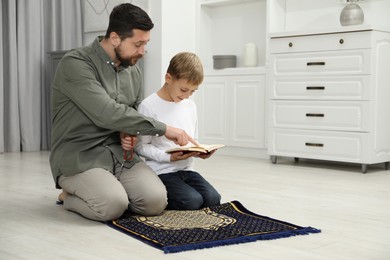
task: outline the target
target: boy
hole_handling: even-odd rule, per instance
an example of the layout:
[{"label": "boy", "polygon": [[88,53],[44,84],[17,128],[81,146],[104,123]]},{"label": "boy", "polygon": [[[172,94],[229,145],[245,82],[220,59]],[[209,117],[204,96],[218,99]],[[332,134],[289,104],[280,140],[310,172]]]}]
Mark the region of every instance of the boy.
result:
[{"label": "boy", "polygon": [[[167,209],[182,210],[194,210],[210,206],[219,205],[221,197],[219,193],[197,172],[193,168],[193,157],[198,157],[204,159],[208,158],[216,151],[206,154],[201,154],[197,152],[192,152],[188,153],[178,152],[168,154],[164,151],[177,145],[165,137],[145,136],[140,136],[139,141],[135,148],[137,153],[145,158],[147,165],[152,168],[166,186],[168,194],[168,204]],[[200,60],[195,54],[187,52],[182,52],[175,55],[171,60],[165,76],[165,83],[159,91],[151,95],[142,102],[138,109],[140,113],[175,127],[181,128],[196,139],[197,135],[197,112],[195,103],[188,98],[196,91],[203,80],[203,68]]]}]

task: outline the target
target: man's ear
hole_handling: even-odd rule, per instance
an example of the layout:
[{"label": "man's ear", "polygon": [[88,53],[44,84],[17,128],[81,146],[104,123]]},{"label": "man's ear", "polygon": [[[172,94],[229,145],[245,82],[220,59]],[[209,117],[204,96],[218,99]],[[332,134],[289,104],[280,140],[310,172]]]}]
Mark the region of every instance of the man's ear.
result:
[{"label": "man's ear", "polygon": [[119,46],[121,42],[121,40],[119,36],[116,32],[111,32],[110,34],[110,38],[111,44],[115,47]]}]

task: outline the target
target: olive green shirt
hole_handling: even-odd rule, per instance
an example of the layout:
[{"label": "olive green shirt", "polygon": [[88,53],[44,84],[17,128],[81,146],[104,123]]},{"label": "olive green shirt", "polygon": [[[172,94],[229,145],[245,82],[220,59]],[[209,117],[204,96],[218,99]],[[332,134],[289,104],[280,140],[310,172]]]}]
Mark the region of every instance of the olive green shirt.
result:
[{"label": "olive green shirt", "polygon": [[[116,164],[122,163],[124,154],[120,145],[119,131],[123,131],[131,135],[164,135],[167,125],[153,119],[139,114],[136,110],[143,97],[143,85],[141,72],[137,65],[124,68],[115,69],[112,61],[100,44],[102,37],[98,37],[91,45],[70,51],[64,56],[57,67],[52,90],[52,137],[50,163],[53,176],[57,188],[59,188],[57,181],[59,176],[72,176],[92,168],[103,168],[114,173]],[[131,161],[126,162],[126,168],[130,167],[141,159],[135,154]]]}]

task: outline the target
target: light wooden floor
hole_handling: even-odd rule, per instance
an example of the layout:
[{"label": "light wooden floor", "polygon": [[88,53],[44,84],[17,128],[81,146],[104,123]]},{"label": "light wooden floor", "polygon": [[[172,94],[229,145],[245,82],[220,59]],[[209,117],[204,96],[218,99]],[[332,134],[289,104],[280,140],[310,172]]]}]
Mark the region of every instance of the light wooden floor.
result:
[{"label": "light wooden floor", "polygon": [[323,233],[221,247],[164,255],[162,251],[158,250],[97,222],[88,220],[74,213],[66,211],[55,203],[58,192],[54,187],[48,163],[48,152],[38,153],[12,153],[0,154],[0,260],[19,259],[140,259],[243,259],[334,260],[390,260],[390,171],[384,171],[383,166],[369,167],[367,174],[361,174],[359,165],[329,164],[312,161],[302,161],[296,164],[290,159],[281,159],[275,166],[266,160],[219,156],[203,161],[197,161],[197,168],[220,192],[224,202],[237,200],[250,210],[257,213],[303,226],[310,226],[321,229]]}]

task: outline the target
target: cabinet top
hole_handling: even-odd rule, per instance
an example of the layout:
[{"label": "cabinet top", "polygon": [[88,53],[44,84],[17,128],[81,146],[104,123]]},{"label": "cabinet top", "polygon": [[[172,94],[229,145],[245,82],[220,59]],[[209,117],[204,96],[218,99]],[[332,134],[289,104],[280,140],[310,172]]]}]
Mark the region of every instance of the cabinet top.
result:
[{"label": "cabinet top", "polygon": [[204,73],[206,77],[207,76],[222,76],[251,75],[265,75],[266,73],[266,68],[261,66],[262,67],[248,67],[230,68],[220,69],[218,70],[206,69]]},{"label": "cabinet top", "polygon": [[340,33],[348,32],[367,31],[378,31],[390,33],[390,28],[380,27],[374,27],[370,25],[359,25],[355,26],[349,26],[333,28],[326,28],[319,30],[304,30],[294,31],[282,32],[270,33],[269,36],[271,38],[278,38],[294,36],[315,35],[323,34]]}]

